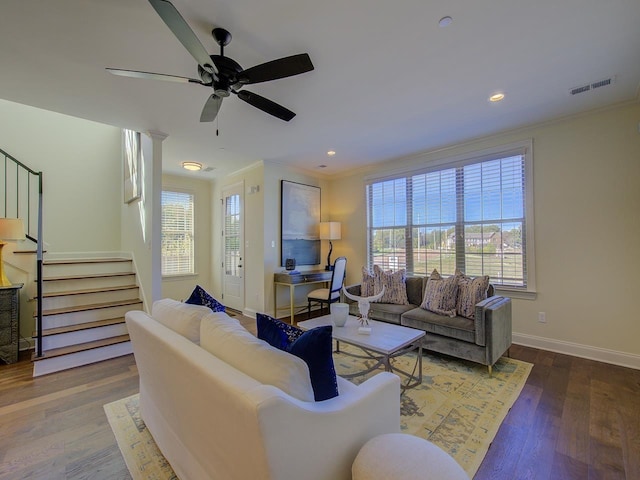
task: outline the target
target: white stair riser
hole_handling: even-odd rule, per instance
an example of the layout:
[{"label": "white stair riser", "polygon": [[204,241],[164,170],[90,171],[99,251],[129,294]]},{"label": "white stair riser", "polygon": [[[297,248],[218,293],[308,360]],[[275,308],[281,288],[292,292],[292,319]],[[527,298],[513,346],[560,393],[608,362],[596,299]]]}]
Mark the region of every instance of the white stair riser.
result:
[{"label": "white stair riser", "polygon": [[130,300],[139,298],[139,292],[137,287],[129,289],[99,292],[82,294],[64,295],[43,298],[43,310],[48,310],[103,303]]},{"label": "white stair riser", "polygon": [[45,293],[55,293],[87,289],[105,288],[117,286],[123,286],[135,284],[135,274],[123,275],[104,277],[77,279],[59,280],[43,281],[43,289]]},{"label": "white stair riser", "polygon": [[39,360],[34,363],[34,370],[33,375],[34,377],[93,363],[133,353],[130,341],[120,343],[93,349],[53,358]]},{"label": "white stair riser", "polygon": [[53,277],[87,274],[112,273],[117,272],[128,272],[133,270],[132,261],[126,261],[124,262],[104,262],[82,263],[45,264],[43,270],[43,277]]},{"label": "white stair riser", "polygon": [[131,310],[142,310],[142,303],[120,306],[103,308],[84,311],[59,314],[43,316],[43,329],[55,328],[95,321],[124,317],[125,313]]},{"label": "white stair riser", "polygon": [[84,343],[127,334],[126,324],[121,324],[111,325],[100,327],[92,328],[84,330],[48,336],[43,337],[42,342],[43,352],[53,349]]}]

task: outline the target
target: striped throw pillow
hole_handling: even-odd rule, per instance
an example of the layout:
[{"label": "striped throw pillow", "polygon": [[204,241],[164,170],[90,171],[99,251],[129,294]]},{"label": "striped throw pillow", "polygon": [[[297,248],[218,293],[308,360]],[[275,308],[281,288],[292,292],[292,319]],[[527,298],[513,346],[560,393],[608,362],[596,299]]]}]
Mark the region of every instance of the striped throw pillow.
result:
[{"label": "striped throw pillow", "polygon": [[408,305],[409,303],[406,291],[406,269],[401,269],[395,272],[389,271],[385,272],[378,266],[374,264],[375,288],[376,294],[380,292],[384,286],[385,290],[382,298],[377,302],[400,305]]},{"label": "striped throw pillow", "polygon": [[362,274],[361,289],[360,296],[367,297],[375,295],[375,276],[367,268],[363,266],[362,269]]},{"label": "striped throw pillow", "polygon": [[457,314],[469,319],[475,319],[475,305],[481,301],[487,298],[487,294],[489,285],[489,276],[469,277],[456,269],[456,276],[458,280],[458,294],[456,306]]},{"label": "striped throw pillow", "polygon": [[438,314],[445,315],[452,317],[456,316],[456,305],[458,289],[458,277],[454,275],[444,279],[435,268],[426,284],[423,301],[420,307]]}]

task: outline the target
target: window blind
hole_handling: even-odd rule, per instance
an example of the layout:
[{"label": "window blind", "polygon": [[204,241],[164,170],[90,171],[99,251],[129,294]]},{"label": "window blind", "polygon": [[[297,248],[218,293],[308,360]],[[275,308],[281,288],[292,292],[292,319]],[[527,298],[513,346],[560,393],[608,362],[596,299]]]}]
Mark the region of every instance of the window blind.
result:
[{"label": "window blind", "polygon": [[189,193],[169,191],[163,191],[161,199],[162,211],[162,243],[161,247],[162,263],[162,275],[168,276],[194,273],[194,196]]},{"label": "window blind", "polygon": [[452,275],[458,269],[471,276],[490,275],[492,283],[506,287],[527,288],[528,283],[526,234],[527,216],[526,187],[526,154],[523,147],[513,151],[490,155],[469,156],[462,161],[443,162],[436,168],[408,173],[404,176],[371,181],[366,187],[368,211],[368,266],[376,264],[385,269],[405,268],[409,274],[429,275],[434,269],[445,275]]}]

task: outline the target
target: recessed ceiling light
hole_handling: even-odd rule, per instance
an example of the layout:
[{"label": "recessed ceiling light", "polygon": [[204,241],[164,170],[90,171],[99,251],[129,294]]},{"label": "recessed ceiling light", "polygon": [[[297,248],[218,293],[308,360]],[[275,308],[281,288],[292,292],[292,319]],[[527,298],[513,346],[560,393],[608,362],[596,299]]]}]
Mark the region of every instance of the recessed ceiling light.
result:
[{"label": "recessed ceiling light", "polygon": [[336,153],[335,151],[331,150],[330,149],[327,153],[328,157],[329,155],[330,157],[335,155]]},{"label": "recessed ceiling light", "polygon": [[504,93],[495,93],[489,97],[489,101],[492,102],[498,102],[504,99],[505,96]]},{"label": "recessed ceiling light", "polygon": [[442,27],[446,27],[452,24],[453,20],[452,17],[448,16],[444,16],[446,17],[442,17],[439,21],[439,26]]},{"label": "recessed ceiling light", "polygon": [[187,170],[192,171],[200,171],[202,168],[202,164],[201,164],[197,162],[188,161],[184,161],[186,162],[182,162],[182,167]]}]

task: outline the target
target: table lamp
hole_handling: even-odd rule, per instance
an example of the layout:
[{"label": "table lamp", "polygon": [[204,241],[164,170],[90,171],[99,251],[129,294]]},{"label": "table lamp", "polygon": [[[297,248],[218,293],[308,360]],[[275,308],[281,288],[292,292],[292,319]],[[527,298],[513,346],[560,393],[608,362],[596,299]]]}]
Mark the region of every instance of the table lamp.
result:
[{"label": "table lamp", "polygon": [[341,239],[341,226],[340,222],[320,222],[320,240],[329,240],[330,247],[329,252],[327,258],[327,264],[324,270],[330,271],[334,269],[331,263],[332,245],[332,240],[337,240]]},{"label": "table lamp", "polygon": [[9,242],[14,242],[22,240],[25,240],[25,236],[23,223],[21,219],[4,218],[0,218],[0,286],[4,287],[13,285],[6,276],[4,269],[4,262],[2,256],[2,248]]}]

